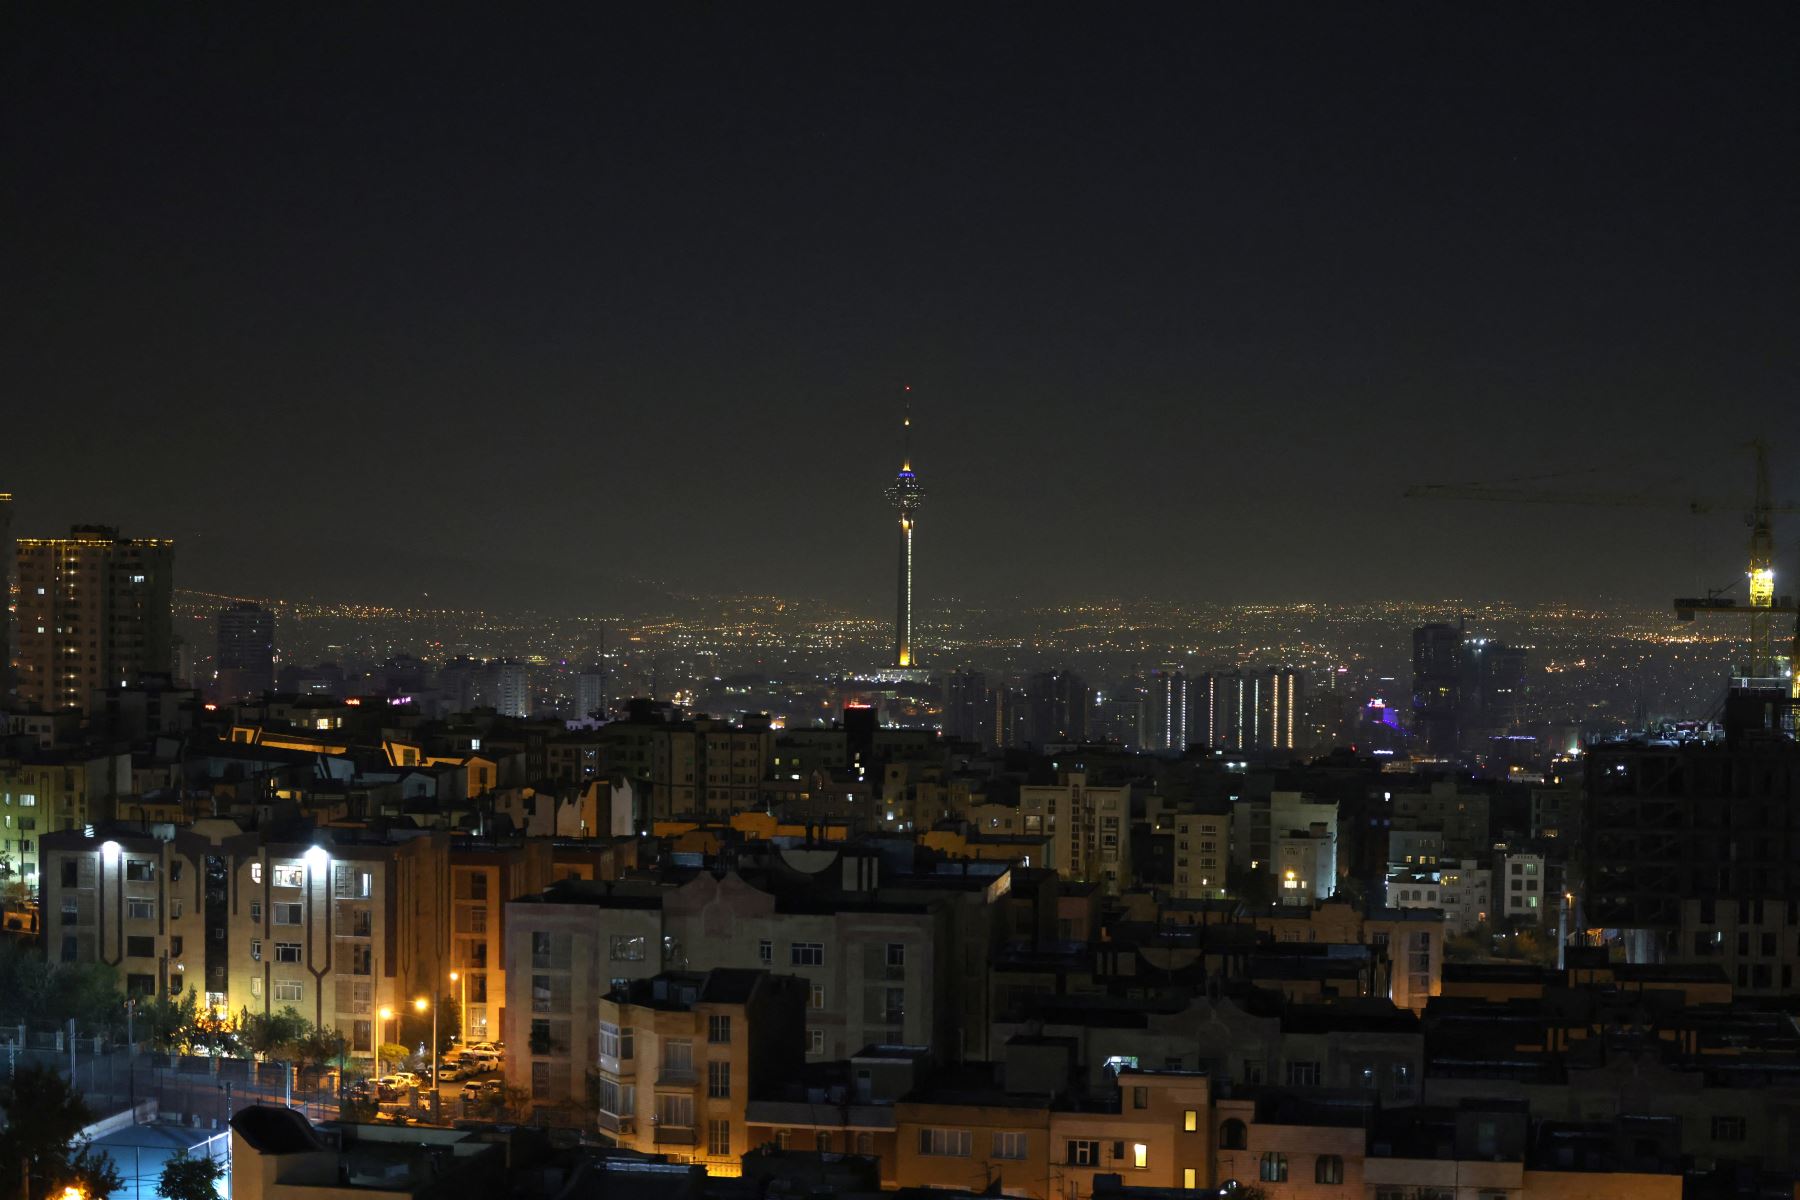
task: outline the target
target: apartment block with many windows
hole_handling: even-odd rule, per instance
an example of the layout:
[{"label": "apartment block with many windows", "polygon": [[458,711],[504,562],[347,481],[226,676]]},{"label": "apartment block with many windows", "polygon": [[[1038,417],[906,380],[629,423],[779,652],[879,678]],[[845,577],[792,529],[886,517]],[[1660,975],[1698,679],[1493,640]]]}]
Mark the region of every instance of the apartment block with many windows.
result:
[{"label": "apartment block with many windows", "polygon": [[[796,1073],[802,1060],[806,984],[796,977],[755,970],[722,968],[702,973],[669,972],[631,982],[605,996],[598,1004],[598,1102],[600,1127],[617,1145],[719,1170],[733,1170],[749,1146],[745,1112],[752,1092]],[[533,1040],[555,1040],[554,1021],[533,1024]],[[553,979],[533,986],[554,989]]]}]

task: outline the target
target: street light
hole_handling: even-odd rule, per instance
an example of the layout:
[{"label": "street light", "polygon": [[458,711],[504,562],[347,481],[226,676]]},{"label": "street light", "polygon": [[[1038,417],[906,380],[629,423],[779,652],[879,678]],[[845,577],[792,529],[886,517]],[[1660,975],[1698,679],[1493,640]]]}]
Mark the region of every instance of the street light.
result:
[{"label": "street light", "polygon": [[432,1118],[435,1122],[440,1114],[438,1105],[440,1083],[437,1077],[438,1061],[438,1008],[425,998],[421,997],[414,1000],[415,1011],[424,1012],[428,1006],[432,1013],[432,1032],[428,1062],[433,1104]]},{"label": "street light", "polygon": [[377,1031],[375,1050],[375,1073],[378,1080],[381,1075],[381,1049],[380,1034],[385,1031],[386,1022],[394,1017],[393,1009],[383,1006],[379,1011],[380,1024]]},{"label": "street light", "polygon": [[457,1041],[466,1046],[466,979],[456,971],[451,971],[449,977],[453,984],[459,984],[459,1000]]}]

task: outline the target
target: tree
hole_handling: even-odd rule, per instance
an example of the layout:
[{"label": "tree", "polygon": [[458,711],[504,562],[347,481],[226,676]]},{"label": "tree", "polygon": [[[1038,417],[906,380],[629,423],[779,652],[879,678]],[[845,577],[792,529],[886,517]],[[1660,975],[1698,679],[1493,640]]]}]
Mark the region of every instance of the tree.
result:
[{"label": "tree", "polygon": [[290,1005],[275,1013],[251,1013],[246,1009],[241,1014],[238,1025],[238,1037],[240,1044],[256,1058],[289,1062],[297,1057],[299,1044],[311,1033],[311,1024]]},{"label": "tree", "polygon": [[348,1064],[350,1055],[348,1042],[344,1035],[335,1029],[323,1027],[312,1027],[296,1042],[295,1055],[304,1070],[322,1070],[333,1066],[341,1072]]},{"label": "tree", "polygon": [[[122,1187],[123,1181],[110,1159],[78,1141],[82,1129],[94,1119],[80,1096],[53,1068],[29,1066],[17,1070],[6,1105],[7,1127],[0,1135],[0,1163],[25,1165],[33,1196],[50,1196],[74,1184],[93,1200],[102,1200]],[[22,1179],[17,1170],[0,1171],[0,1199],[18,1197]]]},{"label": "tree", "polygon": [[225,1174],[224,1165],[210,1156],[195,1158],[188,1155],[185,1149],[181,1149],[165,1163],[158,1186],[158,1193],[169,1200],[217,1200],[216,1184]]},{"label": "tree", "polygon": [[382,1063],[389,1072],[402,1068],[405,1061],[411,1058],[413,1053],[408,1047],[395,1043],[384,1043],[379,1048],[379,1056]]}]

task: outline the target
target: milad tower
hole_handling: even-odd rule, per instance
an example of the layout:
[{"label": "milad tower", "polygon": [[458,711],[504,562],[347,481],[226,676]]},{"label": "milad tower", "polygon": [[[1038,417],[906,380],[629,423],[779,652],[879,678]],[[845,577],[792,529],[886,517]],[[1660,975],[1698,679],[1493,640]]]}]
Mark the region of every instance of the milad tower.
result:
[{"label": "milad tower", "polygon": [[913,536],[916,512],[924,500],[924,489],[910,465],[910,387],[905,387],[907,395],[903,418],[902,465],[893,483],[887,488],[886,496],[899,514],[899,549],[897,615],[895,634],[895,665],[901,668],[914,667],[916,659],[913,640]]}]

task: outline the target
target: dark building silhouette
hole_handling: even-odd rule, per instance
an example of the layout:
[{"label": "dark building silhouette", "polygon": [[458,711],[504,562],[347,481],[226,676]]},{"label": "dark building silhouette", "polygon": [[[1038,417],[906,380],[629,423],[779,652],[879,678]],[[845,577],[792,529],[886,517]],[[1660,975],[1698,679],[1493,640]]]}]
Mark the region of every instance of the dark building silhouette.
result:
[{"label": "dark building silhouette", "polygon": [[1034,674],[1027,689],[1033,742],[1039,745],[1078,743],[1090,740],[1092,691],[1081,677],[1070,671],[1055,671]]},{"label": "dark building silhouette", "polygon": [[1428,752],[1438,757],[1453,758],[1458,748],[1464,690],[1464,669],[1463,636],[1460,627],[1444,623],[1431,623],[1415,629],[1413,636],[1413,709],[1414,727]]},{"label": "dark building silhouette", "polygon": [[275,618],[273,613],[253,603],[242,602],[217,614],[217,659],[216,693],[221,699],[234,700],[260,696],[273,689],[275,676]]}]

